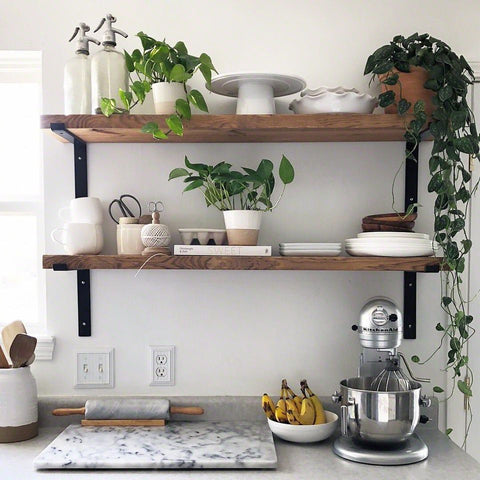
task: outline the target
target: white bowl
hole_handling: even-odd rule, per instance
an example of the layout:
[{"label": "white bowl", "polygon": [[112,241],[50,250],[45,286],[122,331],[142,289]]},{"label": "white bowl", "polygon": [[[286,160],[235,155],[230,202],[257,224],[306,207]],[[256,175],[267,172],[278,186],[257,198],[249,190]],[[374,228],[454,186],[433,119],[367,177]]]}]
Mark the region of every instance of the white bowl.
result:
[{"label": "white bowl", "polygon": [[361,94],[351,91],[344,91],[340,93],[326,90],[322,93],[313,96],[307,95],[300,99],[293,100],[289,105],[289,109],[298,114],[333,113],[348,113],[371,114],[377,104],[377,99],[369,94]]},{"label": "white bowl", "polygon": [[275,435],[284,440],[297,443],[305,443],[318,442],[329,438],[336,430],[338,422],[338,416],[334,413],[329,411],[325,411],[327,423],[316,425],[293,425],[281,423],[268,419],[268,423],[271,430]]}]

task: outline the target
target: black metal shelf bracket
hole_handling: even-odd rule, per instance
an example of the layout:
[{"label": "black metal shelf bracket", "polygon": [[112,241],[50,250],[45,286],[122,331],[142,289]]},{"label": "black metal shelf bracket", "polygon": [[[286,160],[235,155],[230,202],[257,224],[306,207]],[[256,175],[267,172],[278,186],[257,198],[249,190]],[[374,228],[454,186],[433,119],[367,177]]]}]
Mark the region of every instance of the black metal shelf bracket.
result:
[{"label": "black metal shelf bracket", "polygon": [[[404,300],[404,339],[416,339],[417,307],[417,276],[416,272],[404,272],[404,288],[403,292]],[[406,212],[409,205],[418,203],[418,169],[419,145],[406,142],[406,152],[412,152],[411,155],[406,155],[405,174],[405,200],[404,204]],[[424,271],[430,271],[427,267]]]},{"label": "black metal shelf bracket", "polygon": [[[50,127],[52,131],[74,145],[74,169],[75,191],[75,198],[84,197],[88,196],[87,157],[87,146],[85,142],[77,137],[67,129],[63,123],[52,123]],[[90,270],[77,270],[77,290],[78,312],[78,336],[85,337],[91,336],[91,307],[90,284]],[[64,263],[54,266],[54,270],[66,270]]]}]

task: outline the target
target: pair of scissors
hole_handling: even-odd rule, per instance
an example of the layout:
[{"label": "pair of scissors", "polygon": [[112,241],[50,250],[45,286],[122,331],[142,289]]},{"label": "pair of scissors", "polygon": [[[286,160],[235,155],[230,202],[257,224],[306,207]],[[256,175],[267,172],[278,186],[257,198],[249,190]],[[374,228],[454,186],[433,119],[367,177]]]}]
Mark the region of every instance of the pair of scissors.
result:
[{"label": "pair of scissors", "polygon": [[109,206],[109,214],[112,219],[115,223],[119,224],[119,222],[113,215],[112,210],[115,205],[117,205],[121,213],[120,217],[121,216],[126,217],[136,217],[130,208],[125,201],[126,198],[129,198],[135,202],[138,207],[139,212],[137,218],[141,216],[142,210],[140,203],[137,198],[132,195],[128,194],[122,194],[119,198],[112,201]]},{"label": "pair of scissors", "polygon": [[164,206],[162,202],[160,201],[152,202],[154,201],[148,203],[149,211],[150,213],[157,212],[163,212],[164,208]]}]

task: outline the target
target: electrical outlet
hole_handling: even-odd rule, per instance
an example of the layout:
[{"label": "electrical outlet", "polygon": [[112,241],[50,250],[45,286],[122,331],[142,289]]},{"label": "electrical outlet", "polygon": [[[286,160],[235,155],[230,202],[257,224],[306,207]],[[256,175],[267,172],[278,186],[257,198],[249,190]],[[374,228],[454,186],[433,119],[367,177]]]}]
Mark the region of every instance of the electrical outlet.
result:
[{"label": "electrical outlet", "polygon": [[76,353],[76,362],[77,368],[75,388],[113,388],[114,384],[114,350],[109,348],[100,348],[98,349],[90,349],[82,351]]},{"label": "electrical outlet", "polygon": [[156,346],[150,345],[151,376],[152,380],[150,385],[171,386],[175,384],[174,377],[174,358],[175,346]]}]

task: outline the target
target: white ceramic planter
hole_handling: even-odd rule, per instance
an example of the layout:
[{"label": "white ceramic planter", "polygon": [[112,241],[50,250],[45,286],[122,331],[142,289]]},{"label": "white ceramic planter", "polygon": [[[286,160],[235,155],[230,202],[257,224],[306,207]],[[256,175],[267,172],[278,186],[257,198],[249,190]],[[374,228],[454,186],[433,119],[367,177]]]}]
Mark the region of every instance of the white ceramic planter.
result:
[{"label": "white ceramic planter", "polygon": [[160,82],[152,85],[153,98],[156,114],[163,114],[167,115],[175,113],[175,101],[180,98],[186,99],[186,95],[183,83],[173,82],[170,83],[166,82]]},{"label": "white ceramic planter", "polygon": [[252,246],[257,245],[259,232],[262,218],[262,211],[250,210],[232,210],[228,211],[224,211],[224,219],[227,232],[228,244],[232,246]]},{"label": "white ceramic planter", "polygon": [[29,367],[0,369],[0,443],[8,443],[26,440],[32,438],[38,434],[38,410],[37,389],[35,380]]}]

